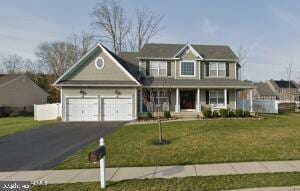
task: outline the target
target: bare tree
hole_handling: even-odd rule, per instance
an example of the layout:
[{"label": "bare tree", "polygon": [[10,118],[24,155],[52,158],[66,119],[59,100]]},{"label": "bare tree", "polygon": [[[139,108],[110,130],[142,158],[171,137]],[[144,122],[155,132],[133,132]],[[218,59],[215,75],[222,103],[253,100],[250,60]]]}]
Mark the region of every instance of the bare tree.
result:
[{"label": "bare tree", "polygon": [[289,100],[289,101],[293,101],[292,98],[292,93],[291,86],[292,76],[294,68],[293,60],[291,59],[289,63],[285,66],[284,74],[288,81],[289,86],[288,89],[287,96]]},{"label": "bare tree", "polygon": [[117,53],[121,52],[122,50],[126,45],[126,36],[127,36],[130,29],[130,24],[128,21],[123,8],[119,3],[114,0],[103,0],[95,7],[91,15],[93,19],[92,24],[102,32],[105,34],[99,36],[102,40],[111,44],[114,52]]},{"label": "bare tree", "polygon": [[77,48],[73,44],[66,42],[54,42],[52,43],[46,42],[40,44],[36,53],[36,55],[39,59],[39,62],[46,65],[50,73],[54,74],[57,79],[60,76],[78,60],[78,52]]},{"label": "bare tree", "polygon": [[145,9],[136,9],[136,22],[135,26],[131,28],[128,37],[128,44],[131,51],[137,51],[141,49],[144,44],[149,42],[150,39],[158,34],[162,29],[161,22],[163,18],[161,15],[157,14],[154,13]]},{"label": "bare tree", "polygon": [[242,46],[240,46],[238,50],[238,56],[237,54],[239,62],[239,63],[241,67],[240,72],[240,79],[244,78],[244,68],[247,62],[248,57],[249,53],[249,49],[245,48]]},{"label": "bare tree", "polygon": [[5,57],[4,57],[2,61],[4,73],[5,72],[9,74],[13,74],[22,73],[24,69],[24,60],[19,56],[15,54],[11,54],[13,55],[9,55]]},{"label": "bare tree", "polygon": [[79,34],[73,34],[72,39],[70,43],[73,43],[76,48],[78,51],[78,56],[79,58],[86,54],[89,49],[93,43],[94,42],[94,38],[92,34],[83,31]]}]

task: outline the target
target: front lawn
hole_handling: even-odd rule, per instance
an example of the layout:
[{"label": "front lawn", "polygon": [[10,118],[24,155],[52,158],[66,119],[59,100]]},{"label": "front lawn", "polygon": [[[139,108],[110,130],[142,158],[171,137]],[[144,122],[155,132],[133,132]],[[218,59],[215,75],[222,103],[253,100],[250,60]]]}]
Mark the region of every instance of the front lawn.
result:
[{"label": "front lawn", "polygon": [[5,118],[0,118],[0,137],[17,133],[18,132],[24,131],[35,128],[43,126],[43,125],[55,123],[55,121],[44,121],[38,122],[33,120],[33,117],[3,117]]},{"label": "front lawn", "polygon": [[[262,120],[226,120],[192,121],[163,123],[163,130],[164,138],[170,140],[171,144],[160,146],[151,144],[153,140],[157,140],[158,134],[158,129],[156,124],[139,125],[124,126],[112,134],[108,135],[105,139],[107,147],[107,155],[106,159],[108,167],[133,166],[179,165],[189,164],[214,163],[245,161],[284,160],[289,160],[300,159],[300,114],[293,113],[284,115],[270,115]],[[98,141],[93,144],[82,149],[59,165],[56,169],[85,168],[92,168],[96,166],[88,162],[88,153],[98,147]]]},{"label": "front lawn", "polygon": [[[264,187],[272,187],[291,186],[300,185],[300,173],[292,173],[253,174],[237,175],[216,176],[202,177],[189,177],[183,178],[161,179],[132,180],[116,182],[109,182],[107,186],[107,190],[115,191],[120,190],[120,191],[131,190],[161,190],[159,191],[168,190],[208,190],[213,191],[220,190],[239,189],[243,188]],[[99,190],[99,182],[94,182],[92,183],[84,183],[64,184],[41,186],[34,186],[32,191],[50,191],[55,190],[74,191],[81,190],[90,191]]]}]

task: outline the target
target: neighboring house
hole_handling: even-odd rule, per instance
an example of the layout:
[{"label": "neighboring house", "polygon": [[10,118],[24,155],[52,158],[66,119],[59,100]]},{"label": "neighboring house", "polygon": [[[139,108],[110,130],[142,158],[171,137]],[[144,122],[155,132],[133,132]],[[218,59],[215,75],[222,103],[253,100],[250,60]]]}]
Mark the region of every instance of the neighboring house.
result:
[{"label": "neighboring house", "polygon": [[47,98],[48,94],[36,84],[29,78],[25,75],[5,74],[0,74],[0,113],[21,112],[29,112],[29,113],[33,112],[33,104],[43,104],[47,103]]},{"label": "neighboring house", "polygon": [[156,111],[156,106],[161,105],[163,110],[168,110],[176,114],[186,112],[193,112],[197,114],[202,111],[204,107],[212,107],[213,109],[226,108],[236,109],[237,93],[242,90],[254,88],[251,83],[239,80],[239,72],[241,67],[235,54],[228,46],[210,45],[168,44],[147,44],[138,52],[122,52],[118,56],[113,53],[102,45],[98,43],[53,84],[61,88],[62,117],[64,121],[100,121],[131,120],[136,119],[139,115],[149,111]]},{"label": "neighboring house", "polygon": [[293,81],[283,80],[270,80],[266,82],[272,90],[272,91],[276,93],[279,100],[284,101],[299,101],[299,87],[297,83]]},{"label": "neighboring house", "polygon": [[277,98],[277,94],[272,90],[268,84],[269,83],[265,83],[261,82],[260,83],[256,83],[252,84],[257,88],[253,89],[253,99],[258,100],[276,100]]}]

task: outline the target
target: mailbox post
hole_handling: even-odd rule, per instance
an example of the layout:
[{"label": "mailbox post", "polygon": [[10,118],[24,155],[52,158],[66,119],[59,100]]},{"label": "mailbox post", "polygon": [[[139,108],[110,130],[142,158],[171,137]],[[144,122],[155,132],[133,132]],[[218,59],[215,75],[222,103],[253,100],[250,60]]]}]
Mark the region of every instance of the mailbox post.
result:
[{"label": "mailbox post", "polygon": [[106,185],[105,178],[105,153],[106,155],[105,151],[105,147],[104,140],[103,138],[100,138],[99,143],[100,149],[99,147],[100,153],[100,158],[99,156],[100,160],[100,188],[105,189]]}]

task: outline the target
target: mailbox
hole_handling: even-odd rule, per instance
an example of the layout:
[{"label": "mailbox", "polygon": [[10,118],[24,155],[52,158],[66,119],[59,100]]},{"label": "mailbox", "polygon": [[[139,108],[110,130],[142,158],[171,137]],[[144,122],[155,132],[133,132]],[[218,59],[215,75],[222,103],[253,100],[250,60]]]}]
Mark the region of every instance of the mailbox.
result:
[{"label": "mailbox", "polygon": [[89,153],[89,161],[92,162],[97,162],[101,159],[106,155],[106,151],[105,146],[100,146],[99,148]]}]

